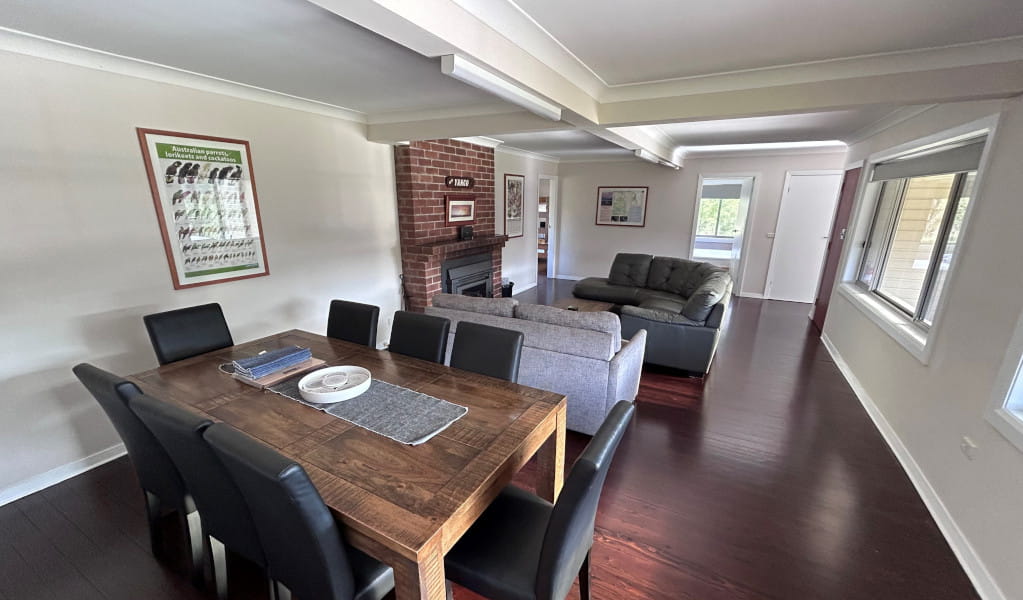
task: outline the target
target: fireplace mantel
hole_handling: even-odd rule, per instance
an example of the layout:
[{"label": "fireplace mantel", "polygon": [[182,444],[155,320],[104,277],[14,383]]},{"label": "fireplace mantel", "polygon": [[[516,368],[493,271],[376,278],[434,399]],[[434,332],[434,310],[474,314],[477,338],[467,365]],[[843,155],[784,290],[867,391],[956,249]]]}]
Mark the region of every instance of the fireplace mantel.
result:
[{"label": "fireplace mantel", "polygon": [[507,235],[498,235],[496,236],[480,236],[470,240],[442,240],[413,246],[409,249],[416,254],[438,257],[442,258],[451,253],[474,249],[491,249],[504,247],[508,239]]}]

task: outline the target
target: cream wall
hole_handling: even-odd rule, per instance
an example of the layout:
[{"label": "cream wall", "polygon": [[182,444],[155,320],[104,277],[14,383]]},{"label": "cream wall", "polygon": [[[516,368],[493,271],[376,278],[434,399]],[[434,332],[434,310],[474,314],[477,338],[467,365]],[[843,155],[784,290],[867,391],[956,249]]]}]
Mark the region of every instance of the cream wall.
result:
[{"label": "cream wall", "polygon": [[[561,163],[559,170],[563,201],[559,263],[559,274],[573,277],[606,276],[614,256],[617,252],[633,252],[682,257],[689,257],[697,192],[700,175],[757,175],[748,231],[747,262],[741,293],[755,295],[763,294],[773,240],[767,237],[776,226],[787,171],[841,169],[845,163],[845,152],[823,154],[818,153],[689,158],[682,169],[677,171],[642,161],[591,163]],[[649,186],[646,227],[641,228],[595,226],[596,193],[599,186]]]},{"label": "cream wall", "polygon": [[557,176],[559,171],[558,163],[503,151],[498,147],[495,152],[495,192],[496,230],[498,234],[504,234],[504,174],[516,174],[525,176],[523,207],[523,236],[509,240],[503,250],[502,261],[502,277],[508,278],[515,283],[514,292],[517,293],[535,286],[537,282],[537,251],[539,175]]},{"label": "cream wall", "polygon": [[[125,375],[157,365],[140,317],[147,313],[213,301],[222,303],[235,339],[241,342],[293,327],[323,332],[330,298],[347,298],[381,305],[381,339],[387,338],[391,314],[398,308],[400,267],[391,147],[365,141],[364,125],[155,82],[0,51],[0,71],[7,93],[0,94],[3,132],[0,136],[0,175],[3,212],[0,235],[3,289],[0,293],[0,390],[0,503],[41,480],[41,474],[105,450],[119,441],[102,412],[71,374],[71,366],[84,360]],[[270,271],[266,277],[178,291],[173,289],[134,127],[138,126],[245,139],[250,141]]]},{"label": "cream wall", "polygon": [[[1023,551],[1023,519],[1019,518],[1023,497],[1023,455],[983,419],[992,393],[992,384],[1023,306],[1023,282],[1014,263],[1023,252],[1019,229],[1023,221],[1019,158],[1023,153],[1023,105],[1019,101],[965,103],[934,108],[850,149],[854,160],[1003,110],[988,167],[975,196],[971,219],[964,234],[958,266],[946,284],[947,301],[942,322],[930,335],[936,336],[934,352],[927,366],[919,362],[839,293],[833,294],[824,334],[867,397],[887,423],[908,455],[900,457],[923,485],[925,498],[933,494],[930,504],[948,534],[986,598],[1023,598],[1023,573],[1018,566]],[[969,436],[979,447],[972,462],[960,450],[961,436]]]}]

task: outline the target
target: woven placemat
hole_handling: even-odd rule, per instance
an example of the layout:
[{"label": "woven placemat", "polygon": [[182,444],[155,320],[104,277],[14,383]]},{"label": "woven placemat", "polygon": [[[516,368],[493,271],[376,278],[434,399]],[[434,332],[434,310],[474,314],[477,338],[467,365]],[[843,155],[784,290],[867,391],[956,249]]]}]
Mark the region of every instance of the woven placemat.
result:
[{"label": "woven placemat", "polygon": [[448,427],[468,412],[468,408],[403,387],[376,380],[372,381],[368,390],[355,398],[331,404],[317,404],[308,402],[302,398],[298,388],[299,376],[267,388],[276,393],[404,444],[417,445],[424,443]]}]

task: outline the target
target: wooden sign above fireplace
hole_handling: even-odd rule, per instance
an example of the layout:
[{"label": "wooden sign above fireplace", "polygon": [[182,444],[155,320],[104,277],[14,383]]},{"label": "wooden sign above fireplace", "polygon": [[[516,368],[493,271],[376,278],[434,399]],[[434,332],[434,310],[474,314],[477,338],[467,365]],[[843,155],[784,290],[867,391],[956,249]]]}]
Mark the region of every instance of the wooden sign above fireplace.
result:
[{"label": "wooden sign above fireplace", "polygon": [[445,179],[445,186],[450,188],[469,189],[474,188],[475,179],[471,177],[461,177],[448,175]]}]

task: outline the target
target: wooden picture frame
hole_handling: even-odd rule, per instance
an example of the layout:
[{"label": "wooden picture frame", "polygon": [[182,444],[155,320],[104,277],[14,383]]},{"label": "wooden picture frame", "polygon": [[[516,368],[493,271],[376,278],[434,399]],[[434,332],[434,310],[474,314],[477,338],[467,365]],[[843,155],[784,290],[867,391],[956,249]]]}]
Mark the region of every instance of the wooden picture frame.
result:
[{"label": "wooden picture frame", "polygon": [[474,224],[476,212],[475,205],[475,196],[462,194],[449,194],[445,196],[445,221],[446,225],[454,225],[461,226]]},{"label": "wooden picture frame", "polygon": [[645,227],[648,195],[648,187],[644,186],[622,187],[598,187],[595,225],[604,226]]},{"label": "wooden picture frame", "polygon": [[522,237],[524,233],[524,190],[525,176],[516,174],[504,174],[504,233],[510,238]]},{"label": "wooden picture frame", "polygon": [[174,288],[183,289],[269,275],[267,259],[248,141],[152,129],[136,128]]}]

